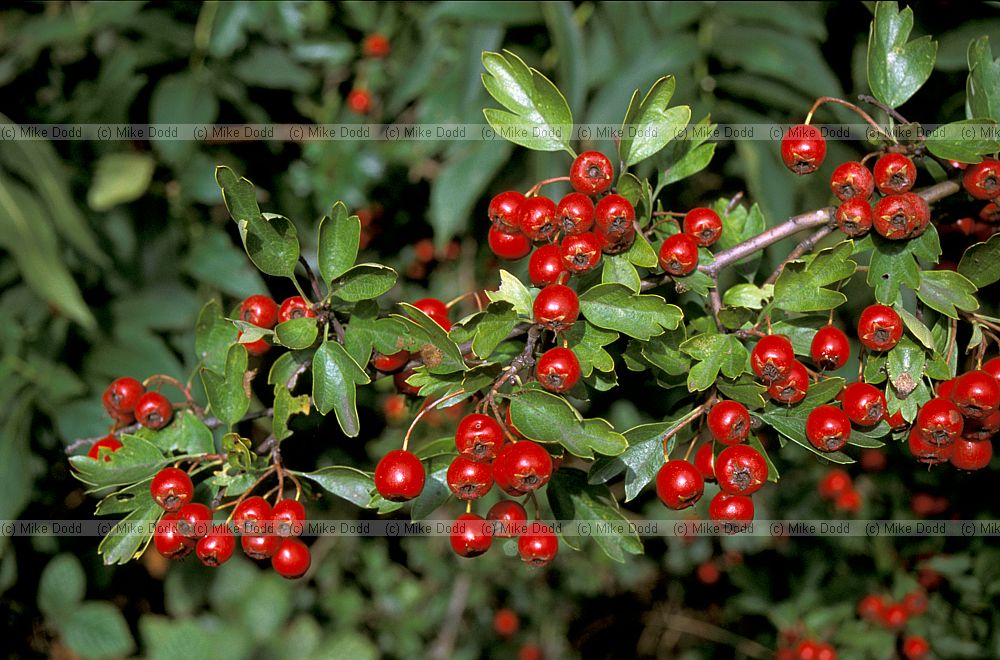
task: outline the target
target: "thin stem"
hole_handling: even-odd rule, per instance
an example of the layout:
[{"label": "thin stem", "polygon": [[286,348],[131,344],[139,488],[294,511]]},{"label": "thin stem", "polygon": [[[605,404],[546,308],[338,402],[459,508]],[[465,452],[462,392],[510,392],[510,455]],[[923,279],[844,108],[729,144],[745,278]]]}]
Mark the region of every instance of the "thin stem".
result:
[{"label": "thin stem", "polygon": [[895,109],[882,103],[872,96],[863,94],[858,96],[858,100],[875,106],[893,117],[904,124],[910,124],[911,122],[904,117]]},{"label": "thin stem", "polygon": [[715,398],[714,391],[705,402],[695,408],[680,419],[676,425],[665,433],[662,439],[663,449],[665,462],[670,461],[668,448],[669,440],[703,414],[714,404]]},{"label": "thin stem", "polygon": [[810,251],[824,238],[834,231],[833,227],[827,225],[822,227],[798,244],[766,280],[764,284],[774,284],[783,271],[787,264],[798,259]]},{"label": "thin stem", "polygon": [[542,180],[532,186],[525,194],[526,197],[532,197],[538,194],[538,193],[543,186],[559,182],[570,182],[570,176],[561,176]]},{"label": "thin stem", "polygon": [[308,262],[304,257],[300,255],[299,261],[305,270],[308,278],[310,281],[314,295],[317,300],[322,300],[323,296],[318,280],[311,268]]},{"label": "thin stem", "polygon": [[272,465],[266,469],[254,483],[235,500],[235,503],[231,503],[218,507],[217,511],[232,506],[233,510],[227,518],[226,523],[230,523],[237,507],[269,476],[277,469]]},{"label": "thin stem", "polygon": [[456,391],[449,393],[429,404],[423,406],[414,418],[403,439],[402,450],[407,451],[409,439],[417,423],[432,409],[439,404],[451,398],[465,393],[464,387]]},{"label": "thin stem", "polygon": [[713,281],[713,285],[709,292],[709,306],[717,328],[720,332],[724,331],[724,326],[719,316],[722,306],[721,295],[719,289],[719,280],[717,272],[711,275]]},{"label": "thin stem", "polygon": [[312,303],[301,286],[296,277],[294,276],[290,278],[295,288],[299,294],[307,304],[312,305]]},{"label": "thin stem", "polygon": [[804,122],[807,126],[810,124],[814,113],[825,103],[830,103],[843,106],[848,108],[854,112],[888,140],[895,143],[895,139],[882,128],[874,119],[858,106],[845,100],[834,97],[823,96],[817,99],[808,113]]}]

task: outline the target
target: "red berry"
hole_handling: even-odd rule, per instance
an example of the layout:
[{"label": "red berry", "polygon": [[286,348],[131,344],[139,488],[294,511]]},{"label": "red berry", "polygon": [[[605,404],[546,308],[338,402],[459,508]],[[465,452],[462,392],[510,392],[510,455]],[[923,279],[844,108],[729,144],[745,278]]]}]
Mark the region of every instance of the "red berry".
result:
[{"label": "red berry", "polygon": [[202,538],[210,532],[212,527],[211,523],[213,517],[211,509],[205,505],[200,503],[192,502],[185,505],[177,512],[178,520],[177,524],[179,532],[183,535],[189,538],[196,539]]},{"label": "red berry", "polygon": [[836,499],[839,495],[853,487],[851,476],[845,470],[838,468],[833,468],[828,471],[818,484],[817,488],[819,493],[822,498],[830,500]]},{"label": "red berry", "polygon": [[111,434],[104,437],[94,443],[89,450],[87,454],[89,458],[95,459],[99,458],[100,448],[107,448],[108,450],[104,456],[104,461],[111,461],[111,454],[118,450],[123,445],[115,435]]},{"label": "red berry", "polygon": [[570,328],[576,321],[579,315],[579,300],[576,293],[570,288],[564,285],[553,284],[547,286],[540,291],[535,300],[533,306],[534,319],[536,323],[556,332],[564,331]]},{"label": "red berry", "polygon": [[282,499],[275,503],[271,513],[271,517],[274,523],[274,532],[282,537],[298,536],[302,534],[306,517],[305,506],[300,502],[293,499]]},{"label": "red berry", "polygon": [[251,496],[241,502],[234,511],[232,519],[240,533],[248,535],[263,533],[265,524],[272,519],[272,509],[269,503],[260,496]]},{"label": "red berry", "polygon": [[874,180],[879,191],[883,194],[901,194],[909,191],[914,185],[917,173],[916,168],[912,160],[903,154],[895,153],[887,153],[878,159],[874,167]]},{"label": "red berry", "polygon": [[556,217],[557,223],[564,236],[574,235],[589,231],[594,224],[595,208],[593,201],[585,194],[578,192],[572,192],[562,198],[556,208]]},{"label": "red berry", "polygon": [[961,375],[955,381],[954,388],[951,394],[951,398],[965,417],[973,419],[982,419],[994,413],[1000,405],[1000,382],[989,373],[983,370],[974,370]]},{"label": "red berry", "polygon": [[688,275],[697,267],[699,258],[697,242],[689,234],[679,233],[668,237],[660,247],[658,258],[660,267],[669,274],[676,277]]},{"label": "red berry", "polygon": [[912,455],[920,462],[925,464],[932,465],[948,461],[953,453],[954,447],[954,442],[944,445],[939,445],[928,442],[924,438],[919,429],[915,425],[910,431],[908,435],[908,447]]},{"label": "red berry", "polygon": [[707,423],[709,430],[715,439],[724,444],[728,445],[739,444],[747,438],[751,429],[751,420],[747,408],[741,403],[730,400],[723,400],[715,404],[707,415]]},{"label": "red berry", "polygon": [[212,567],[220,566],[230,559],[235,549],[235,538],[228,525],[217,525],[211,529],[210,533],[198,541],[196,545],[196,554],[204,565]]},{"label": "red berry", "polygon": [[241,539],[241,545],[246,555],[253,559],[258,560],[269,559],[275,554],[283,539],[275,534],[270,534],[247,535],[243,535]]},{"label": "red berry", "polygon": [[469,558],[479,556],[488,551],[492,543],[491,525],[481,517],[472,513],[462,513],[456,520],[452,527],[450,538],[451,547],[458,556]]},{"label": "red berry", "polygon": [[875,205],[873,212],[873,225],[877,233],[890,240],[897,240],[909,238],[922,233],[922,220],[918,215],[921,209],[913,207],[913,198],[903,195],[893,194],[880,199]]},{"label": "red berry", "polygon": [[926,639],[920,636],[912,635],[906,637],[903,642],[903,646],[902,650],[905,660],[925,660],[930,652],[930,646]]},{"label": "red berry", "polygon": [[389,40],[383,35],[374,33],[366,36],[362,42],[362,51],[365,56],[372,58],[382,58],[387,57],[390,53],[391,49]]},{"label": "red berry", "polygon": [[551,476],[553,465],[551,457],[545,449],[535,442],[528,440],[522,440],[504,447],[498,459],[503,458],[504,468],[509,475],[510,486],[523,493],[533,491],[545,485]]},{"label": "red berry", "polygon": [[911,616],[918,616],[923,614],[927,611],[928,601],[926,593],[921,590],[916,590],[906,594],[903,599],[902,603]]},{"label": "red berry", "polygon": [[811,357],[818,367],[825,370],[835,370],[844,366],[850,355],[850,346],[849,341],[845,333],[835,326],[827,325],[822,328],[814,335],[810,349]]},{"label": "red berry", "polygon": [[886,411],[887,405],[884,393],[877,388],[867,383],[859,382],[847,384],[838,397],[842,402],[843,410],[851,421],[861,426],[873,426],[883,419]]},{"label": "red berry", "polygon": [[735,495],[749,495],[760,489],[767,479],[768,469],[767,463],[762,454],[748,445],[733,445],[722,450],[716,458],[715,469],[720,488],[725,492]]},{"label": "red berry", "polygon": [[767,392],[770,398],[778,403],[791,404],[799,402],[806,396],[809,385],[809,376],[804,366],[799,361],[794,361],[788,376],[769,385]]},{"label": "red berry", "polygon": [[371,95],[367,90],[361,89],[354,89],[349,92],[346,103],[349,109],[357,114],[367,114],[371,109]]},{"label": "red berry", "polygon": [[508,463],[507,458],[510,452],[508,451],[514,444],[508,444],[503,446],[498,453],[492,464],[494,482],[498,488],[511,497],[519,497],[525,495],[525,492],[513,486],[512,482],[513,476],[512,468]]},{"label": "red berry", "polygon": [[882,450],[871,448],[866,449],[862,449],[860,453],[859,462],[863,470],[870,472],[879,472],[883,470],[887,467],[887,458]]},{"label": "red berry", "polygon": [[882,596],[875,594],[870,594],[860,600],[857,607],[857,613],[860,618],[871,621],[880,621],[885,607],[885,602]]},{"label": "red berry", "polygon": [[963,430],[963,434],[966,439],[973,440],[989,440],[1000,431],[1000,411],[996,411],[981,419],[966,419]]},{"label": "red berry", "polygon": [[150,484],[150,491],[154,500],[160,507],[169,512],[175,512],[192,500],[194,489],[193,483],[187,473],[177,468],[167,467],[160,470],[153,478]]},{"label": "red berry", "polygon": [[575,191],[591,195],[599,194],[608,190],[612,184],[613,174],[612,162],[602,153],[594,151],[589,151],[580,154],[574,161],[570,169],[570,182]]},{"label": "red berry", "polygon": [[420,310],[434,321],[446,331],[450,331],[451,323],[448,317],[449,311],[447,306],[443,301],[433,298],[423,298],[412,303],[413,306]]},{"label": "red berry", "polygon": [[122,377],[113,381],[105,390],[102,397],[104,406],[107,411],[114,419],[124,422],[131,421],[135,407],[145,390],[143,386],[138,380],[128,377]]},{"label": "red berry", "polygon": [[705,482],[715,482],[714,460],[713,445],[711,442],[706,442],[699,447],[695,454],[694,464]]},{"label": "red berry", "polygon": [[309,548],[300,540],[294,537],[283,538],[276,551],[271,558],[272,566],[277,573],[283,577],[290,579],[295,579],[303,576],[308,570],[311,564],[311,556]]},{"label": "red berry", "polygon": [[979,213],[979,218],[984,222],[990,224],[1000,224],[1000,207],[995,203],[989,203],[982,208]]},{"label": "red berry", "polygon": [[610,238],[599,232],[596,233],[601,245],[601,249],[603,253],[613,255],[622,253],[626,251],[633,245],[636,234],[634,227],[617,238]]},{"label": "red berry", "polygon": [[860,493],[852,487],[837,496],[834,502],[834,506],[839,510],[848,512],[855,513],[860,509],[862,503]]},{"label": "red berry", "polygon": [[819,129],[811,125],[797,125],[788,130],[782,138],[781,147],[781,156],[784,163],[794,174],[801,175],[812,173],[822,165],[826,154],[826,142]]},{"label": "red berry", "polygon": [[957,378],[952,378],[948,380],[938,383],[935,389],[936,396],[942,398],[950,399],[956,385]]},{"label": "red berry", "polygon": [[911,192],[907,192],[901,196],[910,207],[914,225],[909,237],[914,238],[922,234],[930,224],[930,207],[926,200],[918,194]]},{"label": "red berry", "polygon": [[838,228],[847,236],[853,238],[864,236],[872,229],[874,219],[872,205],[865,199],[859,197],[844,202],[836,209],[835,217]]},{"label": "red berry", "polygon": [[508,233],[495,224],[490,229],[488,235],[488,243],[491,250],[497,257],[511,261],[519,260],[531,252],[531,241],[525,236],[519,232],[515,233]]},{"label": "red berry", "polygon": [[156,524],[153,538],[154,546],[160,555],[169,559],[180,559],[188,555],[195,547],[195,542],[181,534],[177,528],[177,516],[173,513],[166,513]]},{"label": "red berry", "polygon": [[[264,338],[261,338],[252,342],[242,342],[249,355],[254,356],[260,356],[268,352],[271,348],[271,344]],[[239,332],[237,338],[242,337],[243,332]]]},{"label": "red berry", "polygon": [[265,329],[272,329],[277,322],[278,316],[278,308],[277,304],[273,299],[265,295],[257,294],[248,297],[241,304],[239,312],[239,318],[243,321]]},{"label": "red berry", "polygon": [[889,306],[878,304],[874,304],[867,307],[860,315],[857,334],[862,344],[870,350],[875,351],[886,351],[894,347],[902,337],[903,329],[903,322],[899,315]]},{"label": "red berry", "polygon": [[578,274],[588,272],[597,266],[600,262],[602,254],[600,242],[596,235],[590,232],[586,232],[579,234],[567,236],[562,240],[560,249],[564,267],[569,272]]},{"label": "red berry", "polygon": [[559,393],[565,392],[573,388],[579,380],[581,373],[579,361],[571,349],[560,347],[554,347],[547,351],[538,358],[535,368],[535,376],[539,383],[548,391]]},{"label": "red berry", "polygon": [[426,477],[424,467],[420,460],[412,453],[401,449],[391,451],[384,456],[377,465],[374,475],[375,486],[381,496],[390,501],[405,501],[413,499],[422,492]]},{"label": "red berry", "polygon": [[447,472],[446,479],[449,488],[456,497],[461,500],[469,500],[481,498],[493,487],[492,466],[488,463],[475,461],[467,457],[460,455],[453,459]]},{"label": "red berry", "polygon": [[963,174],[963,187],[973,198],[981,200],[989,200],[997,198],[1000,193],[1000,161],[989,159],[985,159],[979,163],[968,167]]},{"label": "red berry", "polygon": [[495,613],[493,621],[493,626],[496,633],[502,637],[510,637],[518,631],[519,627],[519,619],[517,614],[512,610],[508,608],[502,608]]},{"label": "red berry", "polygon": [[520,647],[517,654],[517,660],[543,660],[543,653],[540,647],[536,644],[528,643]]},{"label": "red berry", "polygon": [[915,426],[919,431],[922,438],[927,442],[938,446],[949,445],[961,435],[963,430],[963,418],[959,409],[951,400],[940,398],[934,398],[923,405],[919,410],[915,422]]},{"label": "red berry", "polygon": [[633,206],[624,196],[613,194],[600,199],[595,208],[595,219],[596,231],[612,241],[618,240],[634,229],[635,215],[635,210]]},{"label": "red berry", "polygon": [[501,500],[496,503],[488,510],[487,519],[493,522],[493,536],[508,538],[519,536],[522,530],[526,529],[527,514],[524,508],[520,503],[510,500]]},{"label": "red berry", "polygon": [[831,191],[839,200],[844,201],[855,199],[863,201],[871,197],[875,186],[874,178],[872,174],[864,164],[854,161],[850,161],[842,164],[835,169],[831,177],[830,184]]},{"label": "red berry", "polygon": [[760,339],[750,353],[751,368],[758,378],[767,383],[772,383],[786,378],[791,372],[795,359],[794,350],[791,343],[786,337],[779,335],[768,335]]},{"label": "red berry", "polygon": [[909,616],[904,606],[898,603],[886,604],[882,612],[881,623],[886,627],[892,629],[901,629],[908,620]]},{"label": "red berry", "polygon": [[898,430],[906,426],[907,422],[904,417],[901,410],[897,410],[896,412],[889,415],[886,420],[892,430]]},{"label": "red berry", "polygon": [[161,429],[169,423],[172,417],[172,405],[168,399],[158,392],[145,392],[136,403],[134,413],[137,421],[147,428],[155,430]]},{"label": "red berry", "polygon": [[702,475],[694,465],[684,460],[670,460],[659,469],[656,478],[656,491],[657,495],[666,507],[675,510],[685,509],[697,503],[704,491],[704,481]]},{"label": "red berry", "polygon": [[754,516],[754,506],[751,498],[743,495],[734,495],[721,491],[711,499],[709,506],[709,515],[711,520],[718,521],[752,521]]},{"label": "red berry", "polygon": [[556,215],[556,204],[549,198],[541,196],[527,198],[521,203],[519,225],[522,233],[530,239],[535,241],[548,240],[555,237],[559,230],[559,225]]},{"label": "red berry", "polygon": [[402,350],[392,354],[385,354],[377,352],[373,353],[371,362],[373,367],[377,370],[384,373],[393,373],[403,368],[408,362],[410,358],[410,351]]},{"label": "red berry", "polygon": [[700,207],[690,210],[683,218],[683,231],[694,238],[698,246],[707,247],[715,243],[721,236],[723,228],[721,219],[715,211],[709,208]]},{"label": "red berry", "polygon": [[412,396],[418,396],[420,388],[406,382],[409,377],[413,375],[414,372],[411,368],[397,373],[393,375],[393,382],[397,391],[401,394]]},{"label": "red berry", "polygon": [[989,360],[982,365],[982,370],[992,375],[997,379],[1000,380],[1000,356]]},{"label": "red berry", "polygon": [[532,252],[529,262],[528,269],[530,280],[534,286],[541,287],[556,283],[561,275],[567,271],[563,261],[563,251],[559,244],[547,244],[539,247]]},{"label": "red berry", "polygon": [[805,430],[807,438],[813,446],[821,451],[830,452],[837,451],[845,446],[850,437],[851,431],[851,421],[843,410],[831,405],[820,405],[812,410],[807,417]]},{"label": "red berry", "polygon": [[470,459],[478,461],[493,461],[503,444],[504,440],[503,430],[499,423],[491,417],[482,414],[474,413],[466,416],[459,422],[455,436],[456,448],[460,454]]},{"label": "red berry", "polygon": [[506,234],[520,234],[520,226],[521,206],[526,198],[522,193],[515,191],[504,191],[492,198],[488,208],[488,216],[495,229]]},{"label": "red berry", "polygon": [[993,451],[992,442],[988,440],[975,441],[962,437],[954,441],[950,458],[951,465],[963,470],[978,470],[987,467],[992,459]]},{"label": "red berry", "polygon": [[293,296],[284,300],[279,307],[278,316],[279,323],[283,323],[293,319],[304,318],[314,318],[316,314],[307,301],[300,296]]},{"label": "red berry", "polygon": [[536,522],[529,525],[528,530],[518,538],[518,550],[522,561],[540,567],[549,564],[555,557],[558,550],[558,538],[548,525]]}]

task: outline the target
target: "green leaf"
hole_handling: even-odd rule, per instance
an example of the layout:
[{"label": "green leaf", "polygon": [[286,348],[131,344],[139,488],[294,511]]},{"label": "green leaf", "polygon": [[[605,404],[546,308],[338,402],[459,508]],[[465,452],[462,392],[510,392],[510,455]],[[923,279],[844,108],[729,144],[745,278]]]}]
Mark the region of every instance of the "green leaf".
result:
[{"label": "green leaf", "polygon": [[743,374],[737,380],[717,379],[716,385],[721,393],[727,398],[743,403],[746,407],[752,410],[764,408],[766,403],[764,398],[767,388],[749,374]]},{"label": "green leaf", "polygon": [[1000,58],[994,60],[988,36],[983,36],[969,43],[967,56],[969,72],[966,85],[966,113],[968,117],[989,117],[1000,123]]},{"label": "green leaf", "polygon": [[734,285],[727,290],[723,296],[723,303],[728,306],[759,310],[774,296],[774,285],[765,284],[759,287],[753,284],[744,283]]},{"label": "green leaf", "polygon": [[300,249],[295,227],[288,219],[277,215],[262,215],[257,203],[253,184],[245,178],[239,177],[228,167],[218,166],[216,170],[216,181],[222,192],[223,198],[230,215],[237,224],[245,249],[252,262],[263,272],[270,275],[292,277],[299,258]]},{"label": "green leaf", "polygon": [[331,289],[333,295],[342,300],[352,302],[375,299],[392,289],[398,278],[396,271],[391,268],[378,264],[361,264],[351,268],[332,284]]},{"label": "green leaf", "polygon": [[621,128],[620,156],[626,167],[630,167],[654,155],[664,148],[687,124],[691,116],[690,106],[667,107],[676,88],[676,79],[673,75],[663,77],[656,81],[638,106],[639,89],[634,92]]},{"label": "green leaf", "polygon": [[[758,204],[754,204],[748,209],[743,205],[738,205],[726,212],[731,200],[720,198],[710,206],[719,215],[723,225],[723,232],[719,239],[713,247],[717,251],[726,250],[746,240],[763,232],[766,227],[766,220]],[[739,271],[748,277],[755,273],[762,257],[760,253],[756,253],[736,262]]]},{"label": "green leaf", "polygon": [[925,350],[904,335],[898,343],[888,352],[886,365],[889,379],[899,398],[904,399],[908,397],[916,387],[923,374],[926,358]]},{"label": "green leaf", "polygon": [[356,386],[369,383],[370,379],[364,371],[351,357],[342,346],[334,341],[324,341],[313,356],[313,398],[320,413],[325,415],[334,409],[340,429],[349,437],[356,437],[360,430],[359,420],[356,404]]},{"label": "green leaf", "polygon": [[84,598],[86,587],[86,577],[79,560],[73,554],[63,553],[53,558],[45,567],[39,580],[38,597],[38,607],[50,622],[60,619],[74,610]]},{"label": "green leaf", "polygon": [[230,425],[234,424],[246,414],[250,403],[249,383],[245,382],[248,365],[248,354],[243,344],[234,344],[228,349],[224,371],[218,374],[205,368],[200,369],[202,379],[212,412],[220,419]]},{"label": "green leaf", "polygon": [[661,187],[674,183],[699,172],[707,167],[714,155],[716,143],[703,144],[707,139],[715,133],[717,125],[711,123],[710,115],[693,125],[689,125],[688,129],[691,133],[687,139],[673,141],[665,150],[667,164],[662,170],[657,185]]},{"label": "green leaf", "polygon": [[99,488],[132,484],[150,477],[160,468],[171,462],[154,444],[137,436],[122,434],[119,438],[123,445],[116,451],[107,455],[109,460],[92,459],[86,456],[72,456],[69,460],[76,472],[75,476],[84,483]]},{"label": "green leaf", "polygon": [[[675,429],[691,415],[690,410],[673,416],[669,421],[640,425],[628,430],[623,434],[628,443],[628,448],[618,456],[601,458],[592,466],[588,478],[591,483],[605,483],[625,471],[625,502],[629,502],[639,495],[646,486],[653,482],[660,468],[664,463],[664,453],[663,438]],[[668,454],[676,446],[677,436],[672,436],[668,444]]]},{"label": "green leaf", "polygon": [[973,311],[979,308],[979,302],[973,294],[977,291],[977,286],[959,273],[947,270],[922,271],[920,279],[920,286],[917,292],[917,297],[929,307],[951,318],[958,318],[957,310],[968,311]]},{"label": "green leaf", "polygon": [[967,249],[963,255],[958,267],[958,272],[979,288],[983,288],[1000,280],[1000,234],[995,234],[985,242],[973,245]]},{"label": "green leaf", "polygon": [[316,483],[325,490],[334,495],[363,508],[371,508],[372,494],[375,490],[374,478],[372,474],[351,467],[341,466],[330,466],[308,473],[296,473],[299,477],[304,477]]},{"label": "green leaf", "polygon": [[130,655],[135,649],[135,643],[125,619],[120,610],[109,602],[86,602],[71,612],[59,625],[59,630],[62,640],[71,651],[84,658],[115,658]]},{"label": "green leaf", "polygon": [[94,210],[99,212],[106,211],[119,204],[133,201],[140,198],[146,191],[151,181],[156,161],[146,154],[131,152],[109,154],[101,157],[97,162],[93,180],[87,195],[88,205]]},{"label": "green leaf", "polygon": [[500,269],[500,285],[497,291],[487,291],[488,298],[493,302],[505,301],[511,304],[518,315],[529,318],[533,317],[533,296],[527,287],[515,276],[505,270]]},{"label": "green leaf", "polygon": [[683,316],[681,310],[677,306],[669,304],[660,296],[647,294],[636,294],[621,284],[601,284],[591,288],[580,296],[580,306],[583,314],[589,322],[604,329],[618,331],[637,339],[646,340],[665,331],[677,328]]},{"label": "green leaf", "polygon": [[508,303],[491,303],[477,320],[475,326],[475,332],[472,343],[473,354],[483,359],[489,357],[500,343],[504,341],[518,323],[518,315]]},{"label": "green leaf", "polygon": [[879,236],[872,235],[870,239],[873,249],[866,281],[874,290],[876,300],[883,304],[892,305],[899,299],[903,285],[915,290],[920,284],[920,267],[914,258],[932,256],[928,261],[934,262],[941,251],[937,241],[937,234],[929,227],[927,232],[917,239],[902,241],[887,240]]},{"label": "green leaf", "polygon": [[707,335],[703,334],[692,337],[680,345],[680,350],[699,361],[688,372],[687,386],[690,391],[704,391],[715,383],[720,372],[728,378],[737,378],[747,370],[749,355],[742,343],[734,335],[724,334]]},{"label": "green leaf", "polygon": [[[191,70],[159,78],[151,96],[149,112],[149,123],[154,124],[214,124],[219,115],[219,105],[215,87],[212,83],[215,77],[197,74]],[[151,139],[153,146],[165,161],[179,169],[186,165],[185,161],[201,146],[195,141],[182,140],[165,137]]]},{"label": "green leaf", "polygon": [[929,35],[907,43],[913,25],[913,11],[908,7],[900,12],[896,2],[881,1],[876,3],[874,17],[870,29],[867,58],[867,74],[869,86],[877,99],[893,108],[900,106],[917,92],[929,77],[933,68],[938,44]]},{"label": "green leaf", "polygon": [[[588,484],[586,473],[575,468],[563,468],[554,473],[547,489],[547,496],[554,515],[559,520],[574,520],[592,524],[593,539],[609,558],[624,564],[626,554],[643,554],[643,545],[629,520],[619,511],[617,503],[606,486]],[[562,537],[571,548],[577,543],[576,528],[571,527],[568,534]]]},{"label": "green leaf", "polygon": [[953,160],[965,163],[978,163],[982,156],[1000,151],[1000,142],[993,137],[997,134],[996,121],[990,118],[972,118],[939,126],[925,138],[925,144],[931,153],[944,160]]},{"label": "green leaf", "polygon": [[656,367],[668,374],[676,376],[687,373],[690,366],[690,361],[679,348],[684,341],[686,337],[685,329],[681,326],[676,329],[664,333],[652,338],[647,342],[641,342],[641,353],[643,357]]},{"label": "green leaf", "polygon": [[510,112],[494,109],[485,109],[484,114],[488,123],[500,136],[516,144],[532,149],[543,151],[573,150],[569,146],[573,122],[572,114],[565,99],[553,83],[538,71],[528,67],[517,55],[505,50],[503,54],[483,52],[482,61],[487,73],[482,76],[483,84],[490,95]]},{"label": "green leaf", "polygon": [[357,215],[349,215],[344,202],[337,201],[334,205],[329,216],[325,216],[320,220],[318,246],[318,268],[325,284],[329,287],[333,281],[346,273],[354,264],[357,258],[360,242],[361,224]]},{"label": "green leaf", "polygon": [[196,354],[203,367],[221,375],[224,371],[226,358],[230,346],[237,341],[238,330],[233,324],[225,319],[220,304],[215,300],[209,300],[202,308],[199,314],[195,331],[195,348]]},{"label": "green leaf", "polygon": [[421,310],[407,303],[399,303],[410,318],[397,317],[424,334],[428,339],[429,343],[423,345],[420,349],[424,364],[431,373],[440,374],[453,373],[459,371],[465,371],[467,368],[461,351],[457,345],[441,327]]},{"label": "green leaf", "polygon": [[116,524],[98,546],[98,551],[105,565],[124,564],[141,556],[152,537],[146,533],[162,514],[164,510],[150,497],[147,502],[134,510]]},{"label": "green leaf", "polygon": [[278,441],[284,440],[293,433],[288,427],[288,421],[293,414],[309,414],[311,406],[310,397],[305,394],[293,397],[285,386],[279,384],[275,389],[275,397],[273,405],[272,433]]},{"label": "green leaf", "polygon": [[585,378],[590,376],[594,369],[603,372],[610,372],[614,370],[614,361],[612,357],[604,348],[619,338],[619,333],[600,329],[586,321],[579,321],[563,334],[568,343],[567,347],[573,350],[580,364],[581,374]]},{"label": "green leaf", "polygon": [[777,483],[780,477],[776,467],[770,457],[757,434],[751,434],[747,441],[748,445],[754,448],[764,457],[768,470],[767,479],[772,482]]},{"label": "green leaf", "polygon": [[562,397],[538,390],[528,389],[513,396],[511,400],[511,418],[515,427],[528,438],[542,442],[558,442],[571,453],[582,458],[592,458],[595,452],[606,455],[618,455],[627,448],[627,442],[621,434],[615,432],[609,423],[602,419],[585,419]]},{"label": "green leaf", "polygon": [[625,286],[634,292],[639,293],[641,286],[641,280],[638,272],[633,264],[623,255],[604,255],[602,259],[602,268],[601,283],[617,283]]},{"label": "green leaf", "polygon": [[798,312],[821,311],[832,309],[847,301],[847,297],[842,293],[825,287],[839,282],[851,276],[857,268],[857,264],[849,258],[853,249],[853,242],[845,241],[835,246],[822,250],[810,259],[793,261],[787,264],[775,283],[774,290],[774,298],[775,306],[783,310]]},{"label": "green leaf", "polygon": [[447,472],[451,462],[451,457],[439,456],[426,461],[426,479],[424,487],[420,494],[413,502],[410,512],[411,520],[422,520],[427,518],[444,503],[452,494],[447,483]]},{"label": "green leaf", "polygon": [[215,447],[212,432],[201,419],[188,410],[177,412],[174,420],[166,427],[157,431],[142,429],[136,431],[135,435],[149,441],[165,453],[175,452],[184,455],[195,455],[211,453],[215,451]]},{"label": "green leaf", "polygon": [[434,231],[434,241],[440,247],[453,237],[465,231],[476,202],[482,195],[499,170],[509,163],[512,145],[506,142],[500,144],[487,140],[476,142],[467,142],[454,151],[434,176],[427,217]]},{"label": "green leaf", "polygon": [[288,320],[277,325],[274,330],[277,341],[282,345],[293,350],[300,350],[308,348],[313,345],[318,335],[318,328],[315,318],[303,317]]},{"label": "green leaf", "polygon": [[635,266],[643,268],[655,268],[658,263],[658,258],[656,252],[646,237],[640,233],[637,233],[634,242],[627,251],[621,255],[625,257]]}]

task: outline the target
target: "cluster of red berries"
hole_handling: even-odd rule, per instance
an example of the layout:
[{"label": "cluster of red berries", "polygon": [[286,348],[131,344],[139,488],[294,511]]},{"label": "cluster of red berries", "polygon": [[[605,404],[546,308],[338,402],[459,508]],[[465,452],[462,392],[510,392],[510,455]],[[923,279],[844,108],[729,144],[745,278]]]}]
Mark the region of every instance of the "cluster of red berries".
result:
[{"label": "cluster of red berries", "polygon": [[691,210],[686,213],[681,224],[682,231],[668,236],[659,249],[658,260],[660,267],[668,274],[677,277],[688,275],[697,267],[699,259],[698,247],[707,247],[713,244],[721,237],[723,228],[721,218],[714,210],[702,206]]},{"label": "cluster of red berries", "polygon": [[849,513],[856,513],[862,505],[861,494],[855,489],[851,476],[844,470],[840,468],[834,468],[829,470],[819,482],[817,487],[820,496],[824,499],[832,502],[836,509]]},{"label": "cluster of red berries", "polygon": [[[173,405],[165,396],[155,391],[147,391],[142,383],[132,377],[122,377],[115,380],[106,388],[102,398],[105,409],[114,421],[117,428],[136,422],[145,427],[154,430],[161,429],[171,421],[173,413]],[[87,455],[94,460],[103,456],[105,461],[110,461],[110,454],[121,448],[122,444],[113,432],[92,444]],[[102,455],[101,449],[107,450]]]},{"label": "cluster of red berries", "polygon": [[[276,324],[299,318],[315,317],[316,313],[306,301],[300,296],[293,296],[286,299],[279,305],[271,297],[261,294],[257,294],[248,297],[241,303],[239,311],[239,320],[267,330],[273,329]],[[252,342],[243,344],[250,355],[259,356],[267,353],[272,345],[263,337]]]},{"label": "cluster of red berries", "polygon": [[920,407],[914,424],[908,436],[908,446],[913,456],[919,461],[930,465],[947,462],[962,470],[977,470],[988,466],[993,454],[992,439],[1000,430],[1000,358],[993,358],[982,365],[982,369],[972,370],[937,385],[935,397]]},{"label": "cluster of red berries", "polygon": [[[391,52],[391,45],[387,37],[377,33],[373,33],[364,38],[361,45],[362,55],[370,60],[385,59]],[[362,115],[368,114],[371,110],[372,104],[372,97],[370,91],[361,86],[357,86],[348,93],[346,101],[347,106],[352,112]]]},{"label": "cluster of red berries", "polygon": [[777,660],[836,660],[838,656],[836,650],[830,643],[810,638],[802,639],[797,631],[783,631],[779,638],[779,646],[775,656]]},{"label": "cluster of red berries", "polygon": [[310,550],[300,539],[306,517],[305,507],[295,499],[280,499],[272,506],[261,496],[246,497],[237,504],[230,521],[214,523],[212,510],[204,504],[193,502],[194,486],[188,473],[176,467],[165,467],[152,478],[150,489],[153,499],[165,512],[157,524],[153,539],[156,550],[164,557],[176,560],[185,558],[193,551],[205,566],[221,566],[232,557],[236,545],[234,529],[241,534],[241,545],[246,555],[257,560],[270,559],[272,567],[281,576],[292,579],[303,576],[311,564]]},{"label": "cluster of red berries", "polygon": [[[920,589],[907,593],[900,602],[893,602],[878,594],[869,594],[860,600],[857,607],[858,617],[894,632],[901,633],[911,618],[921,616],[927,611],[928,601],[926,593]],[[908,635],[902,639],[902,655],[907,660],[922,660],[930,654],[930,646],[924,637],[916,635]]]}]

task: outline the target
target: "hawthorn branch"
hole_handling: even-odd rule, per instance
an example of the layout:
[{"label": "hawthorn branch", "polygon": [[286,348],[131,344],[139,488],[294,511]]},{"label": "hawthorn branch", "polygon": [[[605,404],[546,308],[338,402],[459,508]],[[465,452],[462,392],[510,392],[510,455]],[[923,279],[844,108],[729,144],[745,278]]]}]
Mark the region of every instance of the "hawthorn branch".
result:
[{"label": "hawthorn branch", "polygon": [[787,264],[798,259],[810,251],[824,238],[834,231],[833,227],[827,225],[822,227],[798,244],[766,280],[764,284],[774,284],[783,271]]}]

